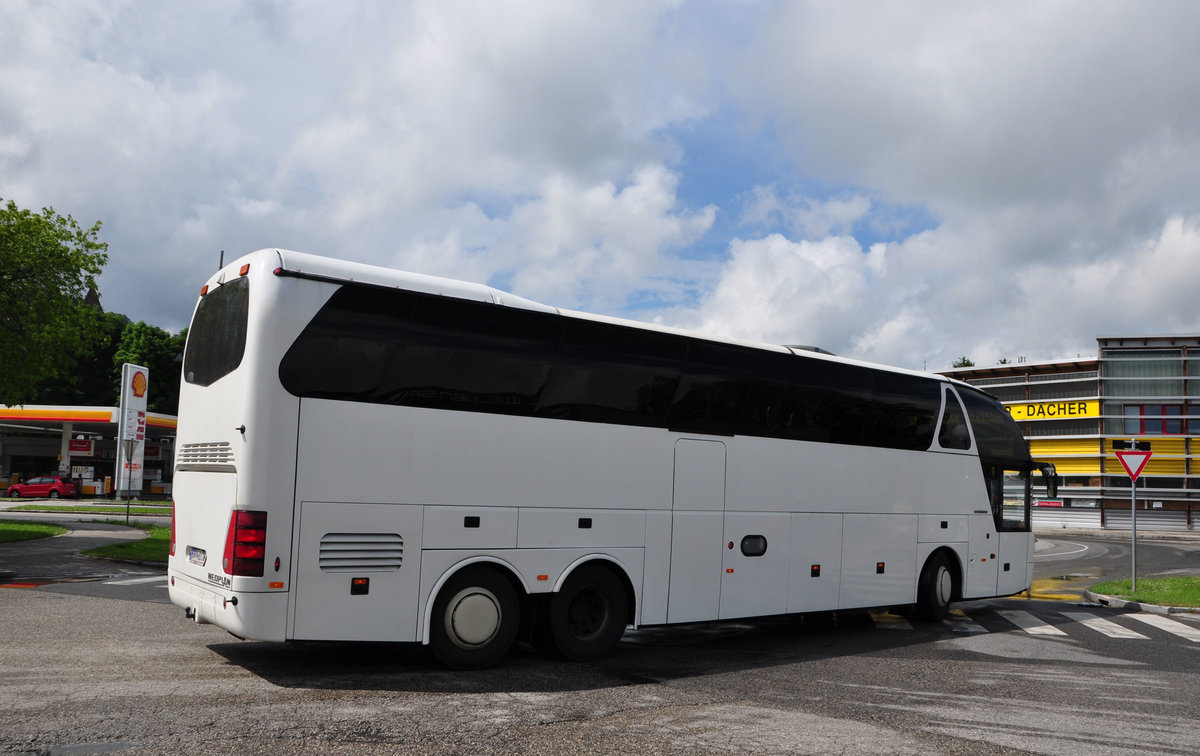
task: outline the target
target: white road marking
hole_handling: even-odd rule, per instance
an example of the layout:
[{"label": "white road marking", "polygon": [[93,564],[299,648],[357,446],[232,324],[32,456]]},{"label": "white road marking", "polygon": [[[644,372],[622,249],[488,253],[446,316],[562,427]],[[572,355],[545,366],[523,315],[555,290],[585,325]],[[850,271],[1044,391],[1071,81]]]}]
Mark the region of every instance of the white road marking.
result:
[{"label": "white road marking", "polygon": [[1107,636],[1114,638],[1147,639],[1147,636],[1090,613],[1084,612],[1061,612],[1073,620]]},{"label": "white road marking", "polygon": [[942,624],[947,627],[953,632],[974,634],[979,633],[989,633],[987,629],[973,621],[962,610],[952,609],[946,619],[942,620]]},{"label": "white road marking", "polygon": [[1138,613],[1131,613],[1123,616],[1140,621],[1194,642],[1200,642],[1200,628],[1156,614]]},{"label": "white road marking", "polygon": [[117,580],[107,581],[102,584],[106,585],[131,585],[161,581],[165,583],[166,579],[166,575],[154,575],[154,576]]},{"label": "white road marking", "polygon": [[1038,619],[1027,612],[1020,610],[1007,610],[999,609],[997,613],[1026,632],[1033,635],[1062,636],[1067,635],[1063,631]]}]

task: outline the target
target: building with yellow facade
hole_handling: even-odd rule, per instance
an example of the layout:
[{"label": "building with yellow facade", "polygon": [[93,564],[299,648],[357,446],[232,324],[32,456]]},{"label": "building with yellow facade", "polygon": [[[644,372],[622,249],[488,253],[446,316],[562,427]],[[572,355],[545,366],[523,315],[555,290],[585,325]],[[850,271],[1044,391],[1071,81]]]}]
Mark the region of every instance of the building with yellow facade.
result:
[{"label": "building with yellow facade", "polygon": [[1152,455],[1137,481],[1137,528],[1171,530],[1200,529],[1200,336],[1147,336],[1143,337],[1099,337],[1096,358],[964,368],[945,371],[945,375],[976,385],[999,398],[1022,428],[1035,459],[1054,463],[1062,480],[1058,500],[1042,501],[1035,514],[1035,524],[1072,526],[1128,528],[1130,524],[1131,482],[1113,450],[1113,441],[1150,441]]}]

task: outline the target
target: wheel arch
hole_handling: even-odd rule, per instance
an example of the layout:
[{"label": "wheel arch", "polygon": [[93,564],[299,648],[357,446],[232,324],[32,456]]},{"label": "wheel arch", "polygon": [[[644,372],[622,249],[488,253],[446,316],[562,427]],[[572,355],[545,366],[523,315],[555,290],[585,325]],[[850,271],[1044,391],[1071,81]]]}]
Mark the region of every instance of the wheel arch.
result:
[{"label": "wheel arch", "polygon": [[963,601],[963,589],[965,578],[965,573],[962,561],[957,551],[949,546],[940,546],[932,551],[925,559],[918,574],[919,576],[932,560],[941,555],[946,559],[951,570],[952,584],[952,601]]},{"label": "wheel arch", "polygon": [[464,559],[447,568],[434,583],[424,600],[421,611],[419,640],[422,645],[429,645],[432,619],[432,609],[440,592],[449,580],[464,570],[482,568],[491,569],[509,581],[518,594],[518,599],[522,601],[530,594],[529,586],[520,573],[511,563],[493,556],[481,555]]},{"label": "wheel arch", "polygon": [[609,555],[600,553],[585,555],[573,561],[561,572],[552,589],[552,594],[560,591],[572,574],[585,565],[598,565],[611,572],[622,582],[626,595],[626,609],[630,624],[636,625],[637,612],[637,592],[625,566],[618,560]]}]

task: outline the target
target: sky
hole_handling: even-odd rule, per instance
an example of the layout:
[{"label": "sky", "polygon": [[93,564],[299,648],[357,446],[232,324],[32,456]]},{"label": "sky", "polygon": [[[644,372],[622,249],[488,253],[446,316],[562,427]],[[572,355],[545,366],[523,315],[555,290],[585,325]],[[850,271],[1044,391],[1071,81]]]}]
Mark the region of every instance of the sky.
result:
[{"label": "sky", "polygon": [[187,325],[201,285],[219,264],[258,248],[279,247],[492,285],[550,305],[654,322],[745,340],[819,346],[841,355],[914,369],[943,370],[964,355],[979,365],[1096,356],[1096,336],[1200,334],[1200,4],[1188,1],[877,2],[655,1],[163,2],[0,0],[0,197],[35,211],[48,205],[86,225],[99,221],[111,256],[99,283],[104,308],[175,331]]}]

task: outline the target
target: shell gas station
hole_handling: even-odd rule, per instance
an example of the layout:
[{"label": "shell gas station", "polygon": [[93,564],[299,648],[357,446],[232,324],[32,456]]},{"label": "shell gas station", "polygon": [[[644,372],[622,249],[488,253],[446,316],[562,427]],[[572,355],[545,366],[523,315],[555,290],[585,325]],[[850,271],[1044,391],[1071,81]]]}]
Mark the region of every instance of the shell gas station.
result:
[{"label": "shell gas station", "polygon": [[[108,496],[118,489],[117,471],[119,454],[118,429],[121,411],[119,407],[27,405],[20,407],[0,407],[0,480],[6,486],[35,475],[66,474],[80,481],[83,496]],[[176,416],[146,412],[144,440],[140,462],[135,458],[134,465],[140,467],[143,481],[139,495],[150,498],[170,495],[174,440],[177,424]]]}]

